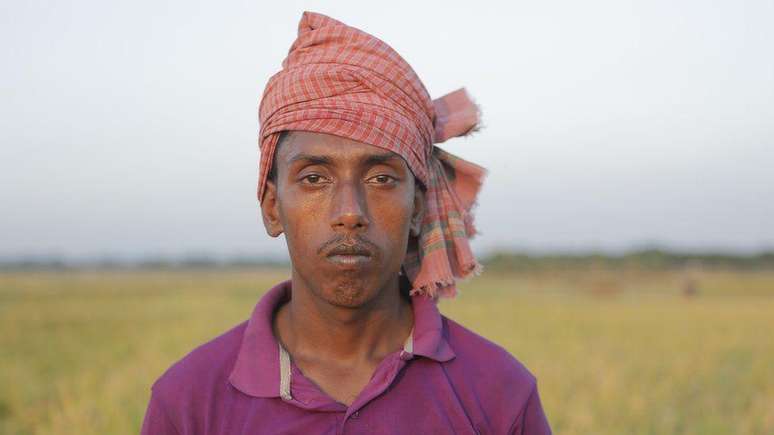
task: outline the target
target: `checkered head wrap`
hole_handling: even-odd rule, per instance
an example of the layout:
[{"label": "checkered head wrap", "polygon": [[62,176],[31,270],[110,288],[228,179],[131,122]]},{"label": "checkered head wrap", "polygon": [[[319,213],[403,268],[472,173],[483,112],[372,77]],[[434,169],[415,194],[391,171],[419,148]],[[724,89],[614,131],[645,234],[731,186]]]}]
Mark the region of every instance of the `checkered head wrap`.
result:
[{"label": "checkered head wrap", "polygon": [[373,36],[321,14],[304,11],[299,24],[297,37],[282,64],[282,70],[269,79],[259,107],[261,154],[257,197],[262,200],[276,145],[282,131],[296,130],[331,134],[390,150],[401,156],[415,176],[425,187],[425,211],[419,237],[411,237],[403,269],[412,285],[411,295],[422,294],[432,297],[456,295],[455,279],[466,277],[481,270],[467,241],[475,232],[471,210],[485,173],[483,168],[454,156],[433,145],[475,130],[479,123],[479,110],[462,88],[433,101],[411,66],[387,44]]}]

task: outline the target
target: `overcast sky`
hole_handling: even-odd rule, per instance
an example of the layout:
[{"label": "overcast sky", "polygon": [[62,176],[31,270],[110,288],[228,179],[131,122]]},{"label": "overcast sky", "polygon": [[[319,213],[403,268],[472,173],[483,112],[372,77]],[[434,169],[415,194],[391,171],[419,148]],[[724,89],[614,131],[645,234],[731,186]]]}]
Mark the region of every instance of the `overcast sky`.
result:
[{"label": "overcast sky", "polygon": [[156,1],[12,1],[4,3],[0,31],[0,256],[59,254],[77,257],[101,255],[181,255],[194,253],[284,255],[284,242],[264,235],[255,194],[257,166],[257,106],[266,80],[277,71],[293,40],[302,10],[319,11],[382,38],[412,65],[434,98],[464,85],[483,108],[485,130],[470,138],[449,141],[444,147],[491,170],[476,212],[481,235],[473,243],[479,253],[500,247],[539,250],[624,249],[649,243],[685,249],[720,248],[748,252],[774,246],[774,1],[600,1],[430,2]]}]

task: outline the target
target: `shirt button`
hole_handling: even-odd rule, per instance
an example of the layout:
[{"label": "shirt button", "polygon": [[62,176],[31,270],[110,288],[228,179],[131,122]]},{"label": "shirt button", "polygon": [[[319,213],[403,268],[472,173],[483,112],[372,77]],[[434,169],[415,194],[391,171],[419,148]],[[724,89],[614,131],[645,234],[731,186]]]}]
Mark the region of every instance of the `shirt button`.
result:
[{"label": "shirt button", "polygon": [[352,414],[351,413],[351,418],[354,419],[358,419],[359,417],[359,411],[357,411]]}]

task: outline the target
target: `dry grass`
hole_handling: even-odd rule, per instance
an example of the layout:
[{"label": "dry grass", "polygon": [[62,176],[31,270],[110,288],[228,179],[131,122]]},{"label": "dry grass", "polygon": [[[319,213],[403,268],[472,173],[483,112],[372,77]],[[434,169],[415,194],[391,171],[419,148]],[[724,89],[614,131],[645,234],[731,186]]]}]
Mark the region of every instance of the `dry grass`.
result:
[{"label": "dry grass", "polygon": [[[444,313],[507,348],[537,375],[544,407],[557,434],[774,434],[774,273],[702,272],[696,277],[697,296],[684,296],[685,277],[678,273],[615,272],[594,270],[585,271],[511,275],[487,274],[463,285],[460,298],[440,304]],[[153,380],[170,364],[192,348],[247,318],[260,294],[287,274],[282,271],[189,271],[0,273],[0,434],[137,434]]]}]

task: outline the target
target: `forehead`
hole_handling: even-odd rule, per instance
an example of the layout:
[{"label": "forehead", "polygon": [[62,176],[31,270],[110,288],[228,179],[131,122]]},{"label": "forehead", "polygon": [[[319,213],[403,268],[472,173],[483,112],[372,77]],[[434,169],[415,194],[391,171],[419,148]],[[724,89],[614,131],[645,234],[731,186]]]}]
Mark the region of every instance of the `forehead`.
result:
[{"label": "forehead", "polygon": [[289,131],[277,151],[276,158],[277,162],[288,163],[303,155],[308,156],[325,157],[334,162],[349,162],[356,163],[365,161],[374,156],[395,160],[405,165],[403,158],[398,154],[383,148],[342,137],[323,133],[300,131]]}]

